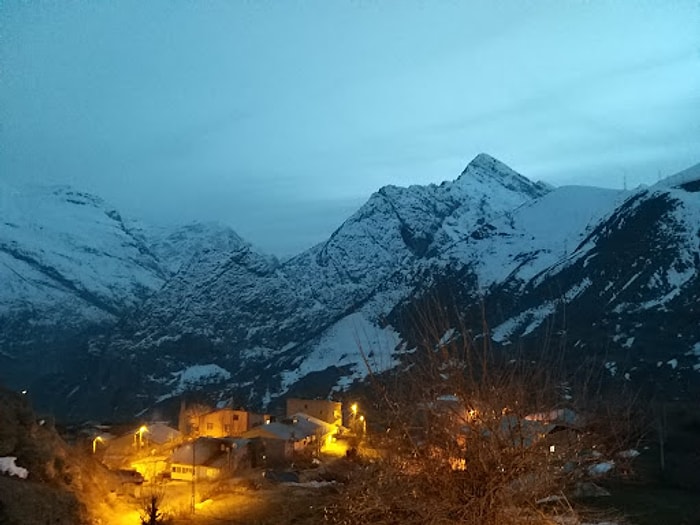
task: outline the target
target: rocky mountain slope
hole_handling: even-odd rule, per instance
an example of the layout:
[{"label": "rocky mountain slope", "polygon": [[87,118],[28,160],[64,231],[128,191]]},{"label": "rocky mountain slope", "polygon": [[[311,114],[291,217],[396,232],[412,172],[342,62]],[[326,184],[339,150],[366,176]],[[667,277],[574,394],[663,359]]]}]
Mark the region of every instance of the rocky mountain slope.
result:
[{"label": "rocky mountain slope", "polygon": [[[539,337],[554,325],[571,348],[629,354],[672,373],[697,368],[700,340],[697,323],[700,192],[700,170],[692,169],[655,186],[629,192],[583,187],[553,188],[530,181],[488,155],[478,155],[456,180],[438,185],[381,188],[325,242],[283,263],[259,253],[228,228],[194,225],[175,231],[154,231],[130,224],[97,198],[63,189],[50,194],[24,195],[5,189],[0,227],[0,271],[10,285],[0,295],[2,381],[33,382],[38,399],[52,398],[52,410],[61,414],[124,417],[194,388],[211,388],[246,405],[263,405],[286,392],[325,395],[367,374],[367,362],[378,371],[393,366],[411,347],[410,327],[399,321],[413,298],[448,291],[461,310],[484,303],[495,342],[504,345]],[[610,358],[610,370],[633,377],[632,363],[623,371],[620,357]],[[26,365],[31,355],[48,356],[39,370]]]},{"label": "rocky mountain slope", "polygon": [[[121,341],[109,340],[101,350],[108,355],[123,354],[127,348],[137,351],[137,360],[159,361],[152,381],[168,386],[184,367],[209,362],[230,371],[232,375],[229,385],[247,389],[246,402],[259,402],[285,390],[308,374],[334,368],[335,377],[364,375],[354,338],[361,332],[381,342],[386,354],[398,343],[397,334],[377,327],[378,315],[387,315],[398,301],[405,299],[420,282],[419,274],[431,267],[449,262],[440,258],[445,246],[453,244],[465,230],[499,217],[510,210],[547,193],[551,189],[529,181],[489,156],[481,155],[474,159],[455,182],[406,188],[386,187],[376,193],[325,242],[280,265],[247,248],[229,253],[225,257],[194,260],[144,305],[141,312],[124,324]],[[385,366],[391,366],[393,359],[384,354]]]},{"label": "rocky mountain slope", "polygon": [[544,269],[527,282],[503,322],[492,331],[494,340],[504,342],[541,331],[543,324],[555,322],[569,344],[579,351],[604,350],[610,355],[607,364],[609,371],[630,380],[641,377],[663,383],[664,377],[689,378],[691,383],[697,383],[695,376],[700,370],[700,227],[700,166],[648,188],[642,188],[630,194],[609,213],[581,240],[570,255]]},{"label": "rocky mountain slope", "polygon": [[205,252],[227,251],[244,243],[231,229],[215,225],[193,225],[171,230],[145,230],[139,225],[122,217],[119,212],[98,197],[66,187],[44,188],[18,188],[0,184],[0,309],[0,379],[13,388],[26,388],[38,379],[70,368],[71,353],[84,354],[88,338],[112,329],[122,317],[133,311],[177,273],[189,258]]}]

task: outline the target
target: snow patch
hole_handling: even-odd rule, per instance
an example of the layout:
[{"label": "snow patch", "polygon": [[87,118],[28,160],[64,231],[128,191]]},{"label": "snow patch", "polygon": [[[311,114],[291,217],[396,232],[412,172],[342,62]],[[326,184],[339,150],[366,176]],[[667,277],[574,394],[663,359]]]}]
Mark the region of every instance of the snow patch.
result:
[{"label": "snow patch", "polygon": [[194,365],[177,372],[172,373],[173,378],[171,381],[175,383],[174,388],[171,393],[161,396],[156,400],[159,402],[182,393],[195,387],[219,383],[227,380],[231,378],[230,372],[215,364],[205,364],[203,365]]},{"label": "snow patch", "polygon": [[25,468],[17,466],[15,462],[17,458],[13,456],[8,456],[6,457],[0,457],[0,473],[6,474],[12,476],[16,476],[25,480],[30,472]]},{"label": "snow patch", "polygon": [[693,346],[692,351],[693,355],[700,358],[700,342],[698,342]]},{"label": "snow patch", "polygon": [[80,385],[77,385],[67,394],[66,398],[70,398],[78,392],[80,388]]},{"label": "snow patch", "polygon": [[498,343],[506,342],[516,331],[518,328],[526,323],[529,323],[522,333],[523,336],[527,335],[533,331],[549,316],[554,313],[555,307],[553,303],[549,302],[536,308],[532,308],[525,311],[499,325],[492,330],[491,335],[492,340]]},{"label": "snow patch", "polygon": [[611,375],[611,376],[615,376],[618,370],[616,362],[612,361],[611,361],[604,363],[604,367],[608,370]]},{"label": "snow patch", "polygon": [[618,457],[626,459],[631,459],[636,457],[640,455],[639,451],[635,449],[629,449],[619,452],[617,455]]},{"label": "snow patch", "polygon": [[343,389],[355,380],[365,378],[369,374],[368,365],[374,373],[383,371],[398,365],[395,353],[401,341],[399,335],[390,327],[381,328],[366,318],[363,314],[358,312],[343,318],[323,333],[311,352],[296,363],[296,369],[282,372],[282,389],[286,390],[297,381],[310,373],[325,370],[329,367],[348,364],[353,370],[339,381],[337,388]]},{"label": "snow patch", "polygon": [[615,465],[614,461],[607,461],[599,463],[590,466],[587,471],[590,476],[595,477],[601,476],[606,474],[610,472],[614,469]]},{"label": "snow patch", "polygon": [[443,335],[440,339],[437,345],[437,347],[445,346],[453,340],[456,333],[456,330],[453,328],[449,328]]}]

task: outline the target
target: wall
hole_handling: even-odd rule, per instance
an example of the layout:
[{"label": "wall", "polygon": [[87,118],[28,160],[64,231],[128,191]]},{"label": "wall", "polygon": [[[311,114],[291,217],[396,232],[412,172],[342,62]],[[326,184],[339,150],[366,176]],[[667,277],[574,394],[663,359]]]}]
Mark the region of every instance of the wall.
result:
[{"label": "wall", "polygon": [[312,400],[293,398],[287,399],[287,409],[286,413],[287,417],[300,412],[319,419],[331,424],[341,425],[342,421],[342,403],[325,400]]},{"label": "wall", "polygon": [[248,412],[240,410],[222,409],[199,417],[199,436],[218,437],[237,436],[248,430],[249,426],[249,416]]}]

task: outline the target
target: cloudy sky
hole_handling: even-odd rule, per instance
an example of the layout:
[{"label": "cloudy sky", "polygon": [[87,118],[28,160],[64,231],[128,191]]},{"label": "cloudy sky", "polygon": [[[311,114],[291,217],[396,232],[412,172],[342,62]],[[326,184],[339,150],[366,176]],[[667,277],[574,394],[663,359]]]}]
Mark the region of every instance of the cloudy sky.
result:
[{"label": "cloudy sky", "polygon": [[375,190],[386,184],[423,184],[455,178],[474,155],[486,151],[532,179],[556,184],[587,184],[611,187],[646,185],[700,161],[700,4],[696,1],[439,0],[199,1],[1,1],[0,6],[0,178],[15,184],[69,184],[101,195],[126,213],[152,222],[182,222],[198,219],[223,221],[264,250],[286,256],[324,239]]}]

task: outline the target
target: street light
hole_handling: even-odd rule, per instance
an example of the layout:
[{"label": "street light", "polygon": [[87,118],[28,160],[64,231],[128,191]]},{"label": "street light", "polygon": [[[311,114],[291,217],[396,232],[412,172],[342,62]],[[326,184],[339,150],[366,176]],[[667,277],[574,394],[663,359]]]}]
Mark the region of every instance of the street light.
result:
[{"label": "street light", "polygon": [[143,434],[144,432],[148,432],[148,430],[147,426],[143,425],[138,429],[137,433],[139,437],[139,448],[143,447]]},{"label": "street light", "polygon": [[353,403],[350,408],[352,413],[351,430],[355,435],[358,433],[358,405],[357,403]]},{"label": "street light", "polygon": [[100,436],[98,434],[92,441],[92,446],[93,454],[97,453],[96,452],[97,444],[98,442],[103,443],[104,443],[104,439]]}]

